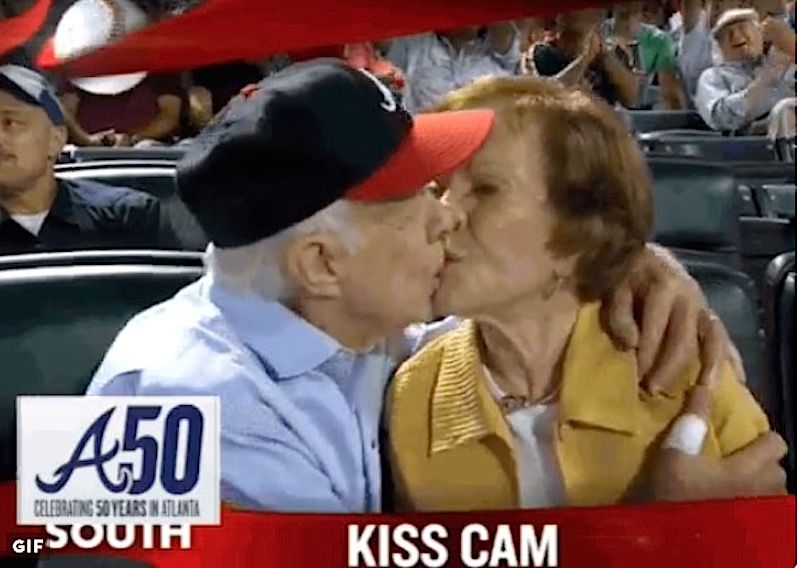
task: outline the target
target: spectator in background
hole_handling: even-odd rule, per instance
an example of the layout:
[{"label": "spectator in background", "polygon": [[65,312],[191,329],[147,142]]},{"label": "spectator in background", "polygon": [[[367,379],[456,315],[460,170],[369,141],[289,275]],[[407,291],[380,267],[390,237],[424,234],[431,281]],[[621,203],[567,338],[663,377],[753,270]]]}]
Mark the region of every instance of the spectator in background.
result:
[{"label": "spectator in background", "polygon": [[212,116],[219,112],[243,87],[249,84],[258,83],[264,76],[261,70],[256,64],[241,61],[209,66],[196,69],[191,72],[191,85],[207,89],[211,97],[211,112]]},{"label": "spectator in background", "polygon": [[535,46],[543,42],[551,40],[555,37],[552,30],[555,26],[554,22],[548,22],[540,18],[526,18],[518,22],[518,26],[520,30],[520,39],[521,58],[519,68],[519,74],[538,76],[533,57]]},{"label": "spectator in background", "polygon": [[698,79],[704,70],[713,66],[714,41],[710,31],[708,11],[704,9],[703,0],[681,0],[680,9],[681,21],[676,31],[678,63],[685,90],[693,106],[693,100],[696,93]]},{"label": "spectator in background", "polygon": [[792,14],[797,8],[788,5],[782,0],[753,0],[753,8],[757,11],[759,20],[762,24],[762,31],[765,42],[769,45],[775,45],[783,52],[788,54],[795,60],[797,39],[795,27],[792,23]]},{"label": "spectator in background", "polygon": [[769,17],[780,18],[788,21],[788,11],[784,0],[751,0],[751,6],[758,14],[760,22]]},{"label": "spectator in background", "polygon": [[[67,123],[72,143],[83,146],[130,146],[145,141],[172,142],[172,136],[178,133],[182,102],[182,91],[179,78],[174,75],[148,75],[143,72],[108,77],[80,78],[64,81],[60,88],[63,105],[67,114]],[[151,20],[143,11],[129,0],[79,0],[65,12],[59,23],[53,40],[56,57],[66,59],[117,40],[124,35],[145,26]]]},{"label": "spectator in background", "polygon": [[669,27],[669,19],[672,14],[667,3],[661,0],[643,0],[641,3],[641,13],[642,21],[646,24],[653,26],[659,30],[668,31]]},{"label": "spectator in background", "polygon": [[709,17],[710,27],[713,28],[716,24],[719,17],[726,11],[734,9],[742,9],[753,8],[753,0],[709,0]]},{"label": "spectator in background", "polygon": [[344,59],[352,66],[358,69],[364,69],[370,72],[386,84],[397,94],[401,94],[405,86],[405,78],[402,71],[382,56],[372,42],[361,42],[363,43],[349,44],[344,47],[343,54]]},{"label": "spectator in background", "polygon": [[557,34],[550,40],[534,45],[532,57],[536,74],[545,77],[555,77],[565,85],[583,85],[611,104],[618,103],[627,108],[634,108],[637,104],[637,86],[636,79],[632,72],[621,63],[612,51],[604,49],[599,29],[603,19],[603,10],[589,9],[560,15],[557,20]]},{"label": "spectator in background", "polygon": [[796,59],[797,36],[795,31],[790,23],[788,16],[784,15],[780,16],[767,16],[762,23],[762,32],[767,43],[774,46],[781,51],[789,55],[792,59]]},{"label": "spectator in background", "polygon": [[64,115],[52,86],[39,74],[29,69],[14,65],[2,65],[0,69],[0,253],[13,253],[43,250],[90,248],[155,247],[159,245],[159,202],[146,194],[125,188],[113,187],[91,182],[55,178],[54,165],[67,137]]},{"label": "spectator in background", "polygon": [[625,64],[638,78],[639,95],[638,99],[640,104],[645,101],[644,92],[657,78],[662,104],[668,109],[676,110],[686,108],[686,103],[683,88],[679,76],[674,44],[668,33],[653,25],[643,22],[643,2],[634,1],[615,4],[613,11],[613,18],[607,21],[605,27],[607,41],[611,42],[616,53]]},{"label": "spectator in background", "polygon": [[413,113],[432,107],[447,93],[484,75],[512,75],[516,73],[520,61],[519,34],[515,24],[509,22],[483,27],[468,27],[446,32],[435,32],[394,39],[382,46],[388,60],[405,72],[406,82],[404,102],[409,111]]},{"label": "spectator in background", "polygon": [[738,9],[725,12],[719,19],[712,32],[719,45],[723,61],[702,73],[699,80],[695,102],[699,112],[707,124],[714,130],[727,131],[746,131],[753,134],[766,132],[766,124],[761,122],[782,99],[796,97],[796,67],[791,56],[773,45],[767,56],[763,55],[764,43],[756,11],[748,9]]},{"label": "spectator in background", "polygon": [[181,120],[182,144],[189,143],[212,119],[218,113],[246,86],[257,82],[291,65],[291,58],[286,54],[277,54],[259,61],[236,62],[205,67],[182,74],[182,86],[187,98],[186,103],[182,109]]},{"label": "spectator in background", "polygon": [[152,140],[167,143],[172,142],[179,129],[182,100],[182,91],[179,77],[172,75],[149,75],[134,87],[121,92],[111,82],[106,86],[92,86],[86,85],[82,88],[75,83],[65,82],[60,90],[60,96],[67,115],[71,142],[80,146],[110,146],[125,147]]}]

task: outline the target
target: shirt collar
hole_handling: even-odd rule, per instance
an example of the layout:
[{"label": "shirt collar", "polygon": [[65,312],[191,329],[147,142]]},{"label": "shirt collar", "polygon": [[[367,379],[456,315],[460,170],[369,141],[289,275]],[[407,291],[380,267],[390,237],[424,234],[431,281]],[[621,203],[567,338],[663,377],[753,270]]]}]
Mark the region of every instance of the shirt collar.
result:
[{"label": "shirt collar", "polygon": [[[632,410],[636,405],[639,395],[637,380],[631,380],[631,374],[636,372],[635,352],[620,352],[601,328],[598,303],[589,303],[580,309],[565,355],[562,382],[559,398],[559,423],[578,423],[604,429],[631,434],[636,432],[636,415]],[[488,389],[480,360],[476,324],[470,320],[463,323],[447,337],[443,348],[442,363],[434,386],[432,402],[430,453],[437,453],[494,434],[510,443],[511,436],[506,422]]]},{"label": "shirt collar", "polygon": [[580,309],[565,355],[562,382],[559,398],[560,422],[580,423],[609,430],[631,434],[636,433],[636,416],[633,411],[638,401],[639,394],[638,381],[631,377],[637,370],[635,351],[619,351],[602,328],[600,321],[600,303],[590,303]]},{"label": "shirt collar", "polygon": [[[49,209],[48,217],[53,217],[81,228],[91,230],[92,227],[91,220],[83,209],[76,207],[73,203],[72,188],[67,181],[57,179],[58,186],[54,200]],[[4,208],[0,207],[0,224],[1,224],[12,217]]]},{"label": "shirt collar", "polygon": [[487,387],[480,359],[477,335],[477,326],[473,320],[466,320],[447,336],[444,341],[441,365],[434,387],[432,400],[430,453],[434,454],[480,439],[491,434],[497,434],[511,447],[511,434],[499,408],[492,399]]},{"label": "shirt collar", "polygon": [[277,301],[267,301],[251,294],[246,295],[234,292],[217,282],[210,275],[205,278],[209,300],[220,309],[225,318],[243,342],[258,355],[264,365],[274,371],[275,379],[290,378],[313,370],[344,349],[337,341]]}]

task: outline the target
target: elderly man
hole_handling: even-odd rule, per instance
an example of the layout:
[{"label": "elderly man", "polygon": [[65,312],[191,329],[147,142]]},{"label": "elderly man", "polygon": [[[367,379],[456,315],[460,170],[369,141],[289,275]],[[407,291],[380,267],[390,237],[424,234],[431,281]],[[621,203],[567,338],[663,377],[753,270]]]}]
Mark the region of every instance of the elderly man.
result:
[{"label": "elderly man", "polygon": [[15,253],[57,249],[157,247],[164,239],[159,233],[159,202],[142,192],[84,181],[62,180],[55,177],[54,165],[67,137],[63,111],[50,84],[39,74],[22,66],[4,65],[0,67],[0,253]]},{"label": "elderly man", "polygon": [[[219,395],[222,409],[222,498],[244,507],[288,511],[366,512],[381,509],[380,413],[387,380],[395,367],[419,345],[453,322],[402,329],[413,321],[429,321],[443,259],[442,239],[460,220],[424,189],[427,183],[465,163],[489,135],[495,115],[487,110],[421,115],[414,121],[377,78],[335,60],[297,64],[244,91],[202,133],[177,169],[180,194],[213,240],[208,252],[208,274],[169,300],[135,317],[115,340],[88,389],[88,394]],[[609,327],[631,345],[639,344],[643,370],[651,369],[664,329],[680,330],[678,337],[669,332],[659,360],[666,362],[648,379],[654,387],[695,352],[699,297],[688,278],[677,276],[670,264],[650,254],[635,270],[640,287],[628,282],[607,305]],[[714,326],[707,342],[707,366],[719,363],[724,330]],[[646,295],[642,339],[630,315],[631,292],[640,300]]]},{"label": "elderly man", "polygon": [[761,122],[781,100],[796,96],[796,66],[790,56],[774,46],[764,56],[764,39],[759,25],[757,12],[749,9],[728,10],[720,16],[712,32],[719,45],[723,62],[701,73],[695,99],[697,109],[707,124],[714,130],[727,131],[747,131],[753,133],[765,133]]}]

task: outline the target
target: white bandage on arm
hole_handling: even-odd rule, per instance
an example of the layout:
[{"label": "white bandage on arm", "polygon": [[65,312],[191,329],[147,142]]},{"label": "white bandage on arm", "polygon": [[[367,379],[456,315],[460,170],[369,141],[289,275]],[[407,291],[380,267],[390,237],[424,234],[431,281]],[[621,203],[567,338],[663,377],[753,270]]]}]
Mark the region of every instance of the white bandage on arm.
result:
[{"label": "white bandage on arm", "polygon": [[675,422],[664,443],[663,447],[677,450],[688,455],[698,455],[703,445],[708,429],[706,421],[696,414],[688,413],[680,416]]}]

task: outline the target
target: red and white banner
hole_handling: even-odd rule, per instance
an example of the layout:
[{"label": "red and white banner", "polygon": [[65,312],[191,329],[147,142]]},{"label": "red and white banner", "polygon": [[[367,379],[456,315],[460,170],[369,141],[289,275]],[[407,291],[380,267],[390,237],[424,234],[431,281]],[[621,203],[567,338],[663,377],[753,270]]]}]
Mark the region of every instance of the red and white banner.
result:
[{"label": "red and white banner", "polygon": [[0,56],[20,46],[27,41],[39,30],[46,18],[51,4],[51,0],[38,0],[25,12],[15,17],[4,19],[0,19]]},{"label": "red and white banner", "polygon": [[[382,515],[323,515],[256,513],[224,509],[220,527],[192,527],[189,548],[181,549],[177,540],[172,541],[174,548],[162,550],[157,540],[150,550],[140,546],[124,550],[112,550],[107,546],[94,549],[92,553],[145,561],[158,568],[220,567],[317,568],[356,566],[401,566],[405,560],[418,558],[418,566],[556,566],[564,568],[686,567],[711,568],[785,568],[796,565],[796,501],[794,496],[680,504],[466,513]],[[0,534],[4,554],[11,557],[15,540],[21,550],[25,540],[45,535],[40,528],[15,526],[15,484],[0,485]],[[533,563],[536,554],[526,550],[520,536],[524,526],[539,537],[540,564]],[[541,537],[556,534],[556,563],[551,565]],[[501,541],[511,533],[515,546]],[[72,547],[71,552],[88,553]],[[421,536],[428,526],[426,538]]]},{"label": "red and white banner", "polygon": [[593,5],[609,4],[599,0],[566,0],[542,2],[527,0],[458,0],[456,10],[451,0],[387,0],[366,2],[362,0],[338,0],[333,3],[327,0],[208,0],[204,5],[181,16],[168,19],[127,36],[120,41],[67,63],[58,62],[50,45],[45,47],[37,62],[44,68],[60,67],[64,73],[73,76],[89,76],[144,71],[175,71],[234,60],[257,60],[276,53],[295,53],[337,45],[394,37],[436,30],[483,24],[535,15],[545,16]]}]

